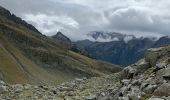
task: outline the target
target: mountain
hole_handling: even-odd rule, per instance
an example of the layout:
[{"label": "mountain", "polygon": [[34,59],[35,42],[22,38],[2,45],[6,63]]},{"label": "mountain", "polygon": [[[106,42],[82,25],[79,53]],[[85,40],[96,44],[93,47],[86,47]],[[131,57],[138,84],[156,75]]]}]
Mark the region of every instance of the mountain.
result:
[{"label": "mountain", "polygon": [[[84,77],[101,76],[110,74],[121,70],[120,66],[107,63],[103,61],[95,60],[71,51],[63,47],[63,45],[59,42],[57,42],[50,38],[41,34],[35,27],[27,23],[21,19],[12,14],[7,10],[1,7],[0,8],[0,79],[12,84],[19,83],[43,84],[56,84],[74,79],[78,77]],[[56,36],[62,36],[60,33]]]},{"label": "mountain", "polygon": [[64,46],[65,48],[70,49],[72,44],[71,40],[63,34],[61,32],[57,32],[57,34],[51,37],[53,39],[57,42]]},{"label": "mountain", "polygon": [[0,12],[1,16],[5,16],[5,18],[14,22],[27,28],[35,32],[40,33],[33,25],[29,24],[20,18],[16,16],[15,15],[10,13],[10,11],[9,11],[4,8],[0,6]]},{"label": "mountain", "polygon": [[157,48],[155,47],[160,47],[164,45],[168,45],[170,42],[170,37],[168,36],[163,36],[165,37],[161,37],[158,41],[157,40],[153,46],[153,47]]},{"label": "mountain", "polygon": [[1,82],[0,87],[3,87],[0,91],[2,93],[0,97],[0,98],[5,99],[14,99],[18,100],[22,99],[31,100],[37,98],[35,99],[40,99],[45,100],[43,99],[54,100],[170,100],[170,83],[169,85],[170,79],[170,44],[169,46],[158,48],[153,48],[148,50],[144,58],[133,64],[125,68],[121,71],[117,73],[110,75],[99,77],[94,77],[89,79],[85,78],[81,78],[81,79],[78,78],[70,82],[66,82],[61,84],[62,85],[55,86],[45,85],[41,85],[35,86],[37,85],[22,84],[10,85],[2,81]]},{"label": "mountain", "polygon": [[97,31],[93,31],[89,33],[88,32],[87,36],[89,40],[94,41],[103,42],[118,41],[125,41],[125,42],[129,40],[137,38],[133,35],[128,35],[115,32],[109,32]]},{"label": "mountain", "polygon": [[[160,47],[170,43],[170,38],[168,37],[162,37],[159,39],[153,38],[155,37],[148,38],[142,37],[138,38],[133,35],[126,35],[119,33],[111,32],[107,33],[99,32],[94,32],[94,34],[91,33],[86,35],[91,36],[90,40],[85,40],[74,42],[74,43],[77,47],[82,49],[87,52],[93,57],[97,59],[98,59],[116,64],[127,66],[128,65],[134,63],[140,59],[143,58],[145,53],[146,53],[147,49],[154,47]],[[97,41],[93,41],[91,38],[95,39]],[[101,39],[102,41],[102,42],[100,41]]]}]

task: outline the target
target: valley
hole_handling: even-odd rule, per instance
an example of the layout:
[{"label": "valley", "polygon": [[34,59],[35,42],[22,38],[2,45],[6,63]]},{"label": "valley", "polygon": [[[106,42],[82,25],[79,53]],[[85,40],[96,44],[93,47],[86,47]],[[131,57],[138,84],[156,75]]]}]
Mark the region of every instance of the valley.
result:
[{"label": "valley", "polygon": [[[28,15],[25,17],[26,21],[14,14],[5,8],[0,6],[0,100],[170,100],[170,39],[168,35],[163,34],[159,37],[151,36],[145,36],[137,37],[137,35],[126,34],[115,32],[93,31],[85,35],[89,37],[83,40],[75,41],[69,37],[67,32],[72,32],[70,31],[65,31],[66,33],[62,32],[67,25],[68,29],[74,28],[77,29],[82,28],[74,19],[67,16],[51,16],[55,13],[47,9],[49,16],[47,16],[38,12],[39,15]],[[56,34],[52,35],[46,34],[50,30],[55,31]],[[35,20],[39,23],[33,23],[36,27],[31,24],[29,24],[30,20]],[[107,16],[103,14],[102,19],[105,19],[107,25],[109,24],[105,18]],[[81,38],[81,35],[70,33],[76,37]],[[72,7],[78,11],[78,9],[73,7],[78,5],[79,2]],[[114,15],[106,12],[104,13],[110,16]],[[29,8],[31,13],[32,9],[40,11],[34,8]],[[67,1],[69,3],[63,7],[67,9],[67,5],[71,3]],[[91,29],[96,27],[88,25]],[[89,21],[94,23],[93,18]],[[85,15],[81,15],[83,19],[85,18]],[[75,11],[70,9],[72,14]],[[62,11],[56,14],[61,15]],[[121,17],[118,13],[116,16]],[[97,14],[94,18],[98,18]],[[90,10],[86,9],[87,13]],[[22,0],[18,3],[24,2]],[[67,13],[66,9],[63,10]],[[59,3],[63,5],[63,2]],[[96,24],[100,26],[102,24]]]}]

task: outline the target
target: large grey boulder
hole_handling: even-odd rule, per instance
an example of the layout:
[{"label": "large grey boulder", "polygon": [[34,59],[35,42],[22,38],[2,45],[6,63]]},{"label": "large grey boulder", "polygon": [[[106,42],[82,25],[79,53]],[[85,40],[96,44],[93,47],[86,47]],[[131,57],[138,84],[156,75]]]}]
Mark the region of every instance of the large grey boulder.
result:
[{"label": "large grey boulder", "polygon": [[154,91],[153,95],[156,96],[170,96],[170,84],[169,83],[165,83],[163,84]]},{"label": "large grey boulder", "polygon": [[152,94],[157,87],[157,85],[148,85],[147,87],[142,90],[147,94]]},{"label": "large grey boulder", "polygon": [[148,63],[149,61],[149,63],[152,67],[156,65],[156,63],[160,57],[161,56],[161,52],[163,49],[163,47],[159,47],[161,48],[153,48],[149,49],[147,53],[146,54],[145,59]]},{"label": "large grey boulder", "polygon": [[94,95],[90,96],[86,96],[85,99],[86,100],[97,100],[97,97]]},{"label": "large grey boulder", "polygon": [[0,86],[0,93],[3,93],[8,92],[7,86]]},{"label": "large grey boulder", "polygon": [[16,93],[22,92],[24,90],[24,86],[21,84],[15,84],[17,85],[12,85],[12,87]]},{"label": "large grey boulder", "polygon": [[169,80],[170,80],[170,64],[168,65],[166,66],[168,67],[166,67],[163,75],[162,75],[164,79]]},{"label": "large grey boulder", "polygon": [[161,98],[156,97],[153,97],[148,100],[166,100]]},{"label": "large grey boulder", "polygon": [[1,80],[0,81],[0,93],[8,92],[8,90],[5,82]]}]

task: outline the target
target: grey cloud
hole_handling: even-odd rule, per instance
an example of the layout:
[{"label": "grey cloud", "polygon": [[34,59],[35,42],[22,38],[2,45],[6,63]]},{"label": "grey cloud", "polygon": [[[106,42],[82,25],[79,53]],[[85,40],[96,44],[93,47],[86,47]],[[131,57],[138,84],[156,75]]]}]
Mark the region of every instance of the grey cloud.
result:
[{"label": "grey cloud", "polygon": [[[72,39],[75,40],[86,38],[85,34],[86,34],[90,31],[96,31],[94,30],[105,31],[115,31],[128,33],[132,33],[136,35],[148,35],[146,34],[155,35],[169,35],[170,30],[169,25],[170,27],[170,1],[166,0],[122,0],[75,0],[0,0],[0,4],[16,14],[34,25],[44,34],[50,35],[54,34],[59,30],[63,31],[64,33]],[[46,17],[41,18],[37,18],[43,15]]]},{"label": "grey cloud", "polygon": [[[129,31],[147,32],[154,33],[158,33],[169,34],[169,29],[170,21],[168,21],[169,17],[164,18],[160,16],[156,15],[153,15],[150,9],[144,8],[140,9],[134,7],[130,8],[120,9],[116,11],[110,16],[110,20],[111,24],[108,27],[118,30]],[[164,21],[165,20],[167,21]]]}]

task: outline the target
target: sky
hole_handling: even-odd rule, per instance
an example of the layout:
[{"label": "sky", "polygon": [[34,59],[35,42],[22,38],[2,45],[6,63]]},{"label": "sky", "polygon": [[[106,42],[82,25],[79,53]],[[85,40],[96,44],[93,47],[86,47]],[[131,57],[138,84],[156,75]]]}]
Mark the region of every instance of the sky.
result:
[{"label": "sky", "polygon": [[6,8],[29,23],[33,24],[39,31],[46,35],[50,36],[56,34],[59,30],[73,40],[80,40],[86,38],[86,34],[92,31],[100,31],[119,32],[129,34],[133,34],[137,36],[155,36],[170,35],[170,0],[0,0],[0,5]]}]

